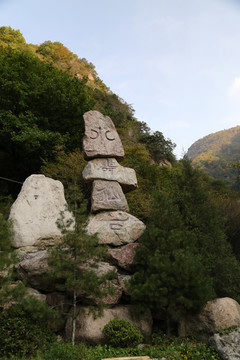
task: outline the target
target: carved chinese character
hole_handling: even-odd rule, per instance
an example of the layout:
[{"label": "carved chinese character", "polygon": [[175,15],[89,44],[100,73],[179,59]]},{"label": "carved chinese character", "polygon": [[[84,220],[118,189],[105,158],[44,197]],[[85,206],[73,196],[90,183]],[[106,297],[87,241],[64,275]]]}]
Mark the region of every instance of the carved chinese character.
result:
[{"label": "carved chinese character", "polygon": [[102,210],[118,210],[129,211],[126,199],[124,195],[120,185],[114,181],[96,180],[93,182],[92,201],[92,206],[91,211],[94,212]]},{"label": "carved chinese character", "polygon": [[97,233],[98,235],[99,243],[104,244],[110,244],[116,246],[134,242],[139,238],[145,229],[145,225],[139,220],[133,216],[123,211],[108,211],[106,212],[101,212],[97,214],[90,217],[89,222],[87,226],[87,230],[90,235]]},{"label": "carved chinese character", "polygon": [[99,159],[94,159],[88,162],[82,173],[84,180],[88,181],[92,181],[96,179],[108,180],[117,181],[121,185],[124,192],[135,190],[137,187],[137,180],[135,171],[133,169],[121,166],[115,158],[97,158]]},{"label": "carved chinese character", "polygon": [[102,115],[99,111],[90,111],[84,114],[85,130],[85,135],[83,141],[83,147],[84,155],[85,159],[90,159],[100,157],[115,157],[121,160],[124,156],[124,152],[122,144],[118,134],[112,121],[110,117]]}]

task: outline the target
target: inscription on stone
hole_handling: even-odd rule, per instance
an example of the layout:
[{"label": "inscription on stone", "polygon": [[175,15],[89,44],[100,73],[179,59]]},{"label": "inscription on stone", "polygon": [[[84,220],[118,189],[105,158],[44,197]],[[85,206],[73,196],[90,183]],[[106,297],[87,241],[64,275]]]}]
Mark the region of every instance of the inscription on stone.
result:
[{"label": "inscription on stone", "polygon": [[83,141],[83,147],[84,155],[85,159],[89,159],[101,157],[115,157],[121,160],[124,156],[124,150],[121,141],[113,123],[110,117],[102,115],[99,111],[89,111],[83,115],[85,124],[85,135]]},{"label": "inscription on stone", "polygon": [[96,179],[109,180],[117,181],[121,185],[124,192],[135,190],[137,187],[137,180],[135,170],[130,168],[124,167],[119,164],[115,158],[104,158],[100,159],[94,159],[88,162],[82,173],[84,180],[88,181],[92,181]]},{"label": "inscription on stone", "polygon": [[92,200],[92,204],[91,211],[96,212],[102,210],[118,210],[129,211],[128,205],[125,197],[122,190],[121,186],[116,182],[114,181],[96,180],[93,183]]},{"label": "inscription on stone", "polygon": [[139,220],[135,217],[123,211],[108,211],[99,213],[90,217],[89,222],[87,226],[87,230],[90,235],[97,233],[98,235],[99,243],[104,244],[109,244],[117,246],[134,242],[140,237],[143,232],[145,228],[144,223]]}]

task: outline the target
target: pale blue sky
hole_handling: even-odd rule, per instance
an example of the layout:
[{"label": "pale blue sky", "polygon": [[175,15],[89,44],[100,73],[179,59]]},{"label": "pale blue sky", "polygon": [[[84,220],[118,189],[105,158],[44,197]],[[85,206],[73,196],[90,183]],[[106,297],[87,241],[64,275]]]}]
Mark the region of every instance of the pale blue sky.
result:
[{"label": "pale blue sky", "polygon": [[47,40],[62,42],[71,51],[93,63],[101,79],[114,92],[134,107],[136,117],[141,121],[145,121],[153,131],[158,130],[177,144],[176,153],[179,157],[193,142],[210,133],[235,126],[240,124],[240,0],[33,0],[0,0],[0,26],[9,26],[20,30],[28,43],[39,44]]}]

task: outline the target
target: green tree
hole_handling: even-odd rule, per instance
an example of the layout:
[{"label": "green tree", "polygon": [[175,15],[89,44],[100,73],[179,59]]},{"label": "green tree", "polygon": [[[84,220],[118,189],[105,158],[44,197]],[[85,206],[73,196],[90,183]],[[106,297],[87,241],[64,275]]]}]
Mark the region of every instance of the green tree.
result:
[{"label": "green tree", "polygon": [[57,289],[71,293],[72,297],[71,305],[73,306],[72,321],[72,343],[74,346],[75,340],[75,336],[77,309],[77,304],[85,299],[89,299],[90,303],[93,297],[97,303],[99,311],[101,308],[101,299],[110,292],[108,280],[117,275],[111,272],[101,276],[98,276],[97,271],[99,261],[105,256],[105,248],[98,245],[98,241],[96,236],[89,236],[84,228],[84,224],[78,215],[74,230],[69,230],[68,226],[66,226],[63,219],[60,220],[59,225],[62,230],[63,237],[61,242],[52,250],[50,251],[48,261],[51,268],[50,276],[52,277],[57,284]]},{"label": "green tree", "polygon": [[24,44],[25,42],[25,40],[23,36],[19,30],[15,30],[10,27],[9,27],[4,26],[0,27],[0,44],[2,43],[11,44],[9,43],[20,44]]},{"label": "green tree", "polygon": [[9,265],[10,265],[12,261],[11,256],[12,250],[11,246],[12,240],[12,232],[10,227],[8,223],[4,218],[2,214],[0,212],[0,254],[1,252],[0,261],[0,271],[6,270]]},{"label": "green tree", "polygon": [[81,145],[84,129],[82,114],[93,108],[95,101],[86,92],[85,82],[71,77],[66,73],[49,64],[44,63],[28,51],[14,51],[10,49],[0,48],[0,149],[1,169],[1,176],[22,181],[30,174],[38,172],[43,160],[53,160],[56,146],[63,146],[68,152]]},{"label": "green tree", "polygon": [[138,269],[131,279],[130,284],[131,292],[133,300],[139,302],[145,307],[149,307],[155,311],[164,310],[166,315],[166,325],[168,336],[170,333],[171,321],[177,321],[180,316],[190,311],[194,312],[200,309],[214,294],[211,280],[204,269],[201,258],[195,250],[196,244],[196,239],[195,234],[186,230],[180,211],[169,195],[162,192],[157,192],[152,207],[152,215],[147,225],[147,229],[140,240],[141,246],[140,250],[136,253],[136,260],[138,264]]},{"label": "green tree", "polygon": [[202,257],[204,266],[208,274],[213,280],[214,289],[218,297],[229,296],[237,299],[239,293],[240,273],[240,266],[233,253],[230,245],[227,240],[225,222],[219,202],[212,195],[214,191],[212,181],[205,174],[198,170],[193,168],[191,164],[187,159],[180,162],[180,171],[175,182],[176,186],[173,188],[175,201],[179,208],[183,217],[185,225],[189,231],[194,232],[197,239],[196,248],[199,253]]},{"label": "green tree", "polygon": [[145,132],[141,135],[140,139],[140,143],[142,143],[146,145],[146,147],[150,154],[153,160],[159,163],[162,160],[169,160],[170,162],[174,162],[175,160],[175,156],[173,155],[173,151],[176,146],[170,139],[165,139],[162,133],[158,131],[157,131],[152,134],[149,132]]}]

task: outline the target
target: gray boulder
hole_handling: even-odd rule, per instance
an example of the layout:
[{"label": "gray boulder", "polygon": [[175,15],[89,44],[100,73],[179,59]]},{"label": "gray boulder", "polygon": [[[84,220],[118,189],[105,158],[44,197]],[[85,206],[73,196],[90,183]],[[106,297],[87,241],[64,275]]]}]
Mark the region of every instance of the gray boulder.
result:
[{"label": "gray boulder", "polygon": [[61,236],[61,232],[56,223],[61,216],[61,212],[64,213],[65,221],[70,219],[74,222],[72,214],[66,210],[67,206],[64,196],[64,191],[62,183],[59,181],[48,178],[43,175],[31,175],[26,179],[18,196],[11,208],[9,220],[10,219],[13,225],[14,236],[13,245],[16,248],[35,245],[38,242],[50,241],[52,239],[58,238]]},{"label": "gray boulder", "polygon": [[227,328],[233,326],[240,326],[240,305],[234,300],[230,298],[226,297],[224,298],[220,298],[207,302],[207,303],[200,313],[194,316],[192,315],[181,319],[179,325],[179,335],[184,337],[189,335],[193,335],[199,340],[204,341],[208,341],[209,337],[220,329]]},{"label": "gray boulder", "polygon": [[223,360],[240,360],[240,329],[237,329],[237,330],[228,334],[222,334],[224,335],[217,334],[213,334],[215,335],[210,338],[210,344],[215,347],[216,350],[220,356]]},{"label": "gray boulder", "polygon": [[85,126],[85,135],[83,139],[83,151],[85,159],[87,160],[100,157],[104,158],[107,157],[112,157],[116,158],[120,160],[124,158],[124,150],[121,141],[113,123],[110,117],[102,115],[99,111],[89,111],[83,115]]},{"label": "gray boulder", "polygon": [[22,261],[15,265],[16,271],[19,279],[25,282],[34,288],[39,290],[50,291],[55,289],[55,285],[52,280],[49,279],[49,276],[47,276],[47,272],[49,269],[48,260],[47,262],[48,255],[47,250],[39,251],[32,253],[28,253]]},{"label": "gray boulder", "polygon": [[137,181],[136,174],[135,170],[130,168],[124,167],[119,164],[115,158],[99,158],[89,161],[84,169],[82,174],[85,181],[91,182],[96,179],[117,181],[122,187],[125,193],[131,191],[135,190],[137,187]]}]

